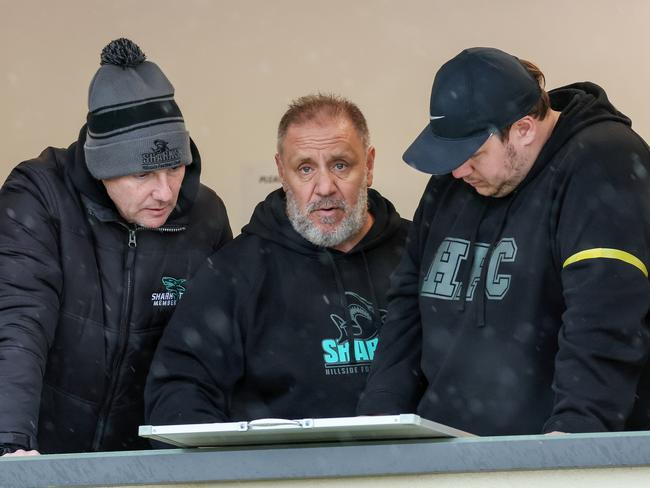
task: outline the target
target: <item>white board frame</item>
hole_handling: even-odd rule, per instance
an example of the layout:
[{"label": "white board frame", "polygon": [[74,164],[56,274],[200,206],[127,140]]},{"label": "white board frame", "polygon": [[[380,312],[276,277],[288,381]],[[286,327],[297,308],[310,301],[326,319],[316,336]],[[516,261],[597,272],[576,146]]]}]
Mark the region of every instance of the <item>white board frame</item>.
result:
[{"label": "white board frame", "polygon": [[216,447],[323,442],[345,442],[435,438],[470,437],[472,434],[422,418],[414,414],[399,414],[401,415],[302,419],[295,420],[279,419],[260,419],[248,422],[238,422],[170,425],[164,426],[144,425],[139,427],[139,436],[159,441],[179,447]]}]

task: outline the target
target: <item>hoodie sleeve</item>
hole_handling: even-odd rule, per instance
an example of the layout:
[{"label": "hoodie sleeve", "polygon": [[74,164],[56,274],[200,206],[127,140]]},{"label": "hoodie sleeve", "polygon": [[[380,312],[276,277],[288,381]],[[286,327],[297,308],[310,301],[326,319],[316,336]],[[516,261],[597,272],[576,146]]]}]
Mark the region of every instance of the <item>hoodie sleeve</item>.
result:
[{"label": "hoodie sleeve", "polygon": [[48,354],[56,329],[62,283],[57,234],[57,223],[49,211],[42,188],[47,188],[46,182],[38,179],[43,175],[28,171],[23,165],[13,171],[0,191],[0,449],[11,450],[22,449],[37,449],[37,430],[43,377]]},{"label": "hoodie sleeve", "polygon": [[[634,404],[637,384],[641,369],[647,359],[649,342],[648,315],[650,307],[650,287],[648,283],[650,211],[650,197],[648,176],[650,172],[650,157],[646,146],[639,138],[631,141],[632,133],[623,134],[608,124],[599,139],[608,142],[595,146],[593,152],[580,155],[581,166],[576,169],[568,180],[558,219],[556,248],[566,306],[558,339],[554,381],[555,401],[552,415],[544,425],[544,432],[557,431],[573,432],[622,430]],[[617,136],[629,139],[626,145],[611,143]],[[578,150],[586,151],[587,145],[581,145]]]},{"label": "hoodie sleeve", "polygon": [[163,425],[220,422],[229,421],[228,400],[233,386],[243,374],[244,366],[243,341],[240,322],[236,316],[237,302],[237,293],[243,285],[228,271],[223,259],[217,254],[213,255],[191,281],[161,339],[153,359],[145,390],[145,419],[151,425]]},{"label": "hoodie sleeve", "polygon": [[357,408],[358,415],[372,415],[410,413],[416,412],[425,381],[420,367],[422,340],[418,290],[420,261],[420,232],[422,221],[422,202],[416,213],[408,234],[404,251],[399,265],[391,277],[391,287],[388,293],[388,314],[379,334],[379,343],[367,381],[366,387],[360,398]]}]

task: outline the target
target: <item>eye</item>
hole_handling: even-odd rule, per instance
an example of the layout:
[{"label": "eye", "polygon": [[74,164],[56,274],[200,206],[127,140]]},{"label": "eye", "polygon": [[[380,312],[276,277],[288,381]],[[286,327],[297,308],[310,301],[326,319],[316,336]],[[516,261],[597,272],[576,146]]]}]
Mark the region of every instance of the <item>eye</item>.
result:
[{"label": "eye", "polygon": [[137,179],[143,179],[147,177],[148,173],[138,173],[133,175],[133,177]]},{"label": "eye", "polygon": [[313,168],[307,165],[303,165],[298,168],[298,172],[303,175],[308,175],[312,173],[313,172]]},{"label": "eye", "polygon": [[348,168],[348,164],[345,162],[341,161],[334,163],[333,167],[335,171],[343,171],[347,169]]}]

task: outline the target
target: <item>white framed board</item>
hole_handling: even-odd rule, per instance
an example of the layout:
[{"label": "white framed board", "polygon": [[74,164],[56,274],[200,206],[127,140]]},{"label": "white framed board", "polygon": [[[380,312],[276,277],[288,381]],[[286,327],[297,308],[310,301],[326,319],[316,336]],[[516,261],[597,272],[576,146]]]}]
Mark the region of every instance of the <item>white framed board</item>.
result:
[{"label": "white framed board", "polygon": [[346,442],[355,441],[468,437],[472,434],[410,414],[399,415],[301,419],[296,420],[278,419],[261,419],[250,421],[219,423],[169,425],[163,426],[144,425],[139,427],[139,436],[167,443],[179,447],[215,447],[319,442]]}]

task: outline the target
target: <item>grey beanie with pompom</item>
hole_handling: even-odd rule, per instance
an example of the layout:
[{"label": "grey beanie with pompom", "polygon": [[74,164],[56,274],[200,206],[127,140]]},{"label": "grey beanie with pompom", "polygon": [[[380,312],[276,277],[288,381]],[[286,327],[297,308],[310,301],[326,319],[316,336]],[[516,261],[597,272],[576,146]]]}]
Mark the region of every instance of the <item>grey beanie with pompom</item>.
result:
[{"label": "grey beanie with pompom", "polygon": [[137,45],[128,39],[121,38],[110,42],[102,51],[99,69],[90,84],[88,100],[87,135],[84,150],[87,167],[95,179],[107,179],[172,167],[192,162],[189,137],[181,112],[174,100],[174,88],[157,65],[149,61]]}]

